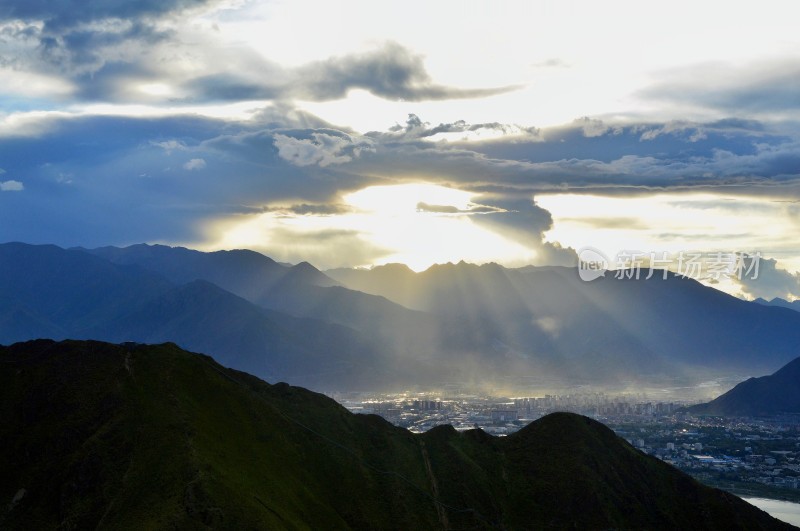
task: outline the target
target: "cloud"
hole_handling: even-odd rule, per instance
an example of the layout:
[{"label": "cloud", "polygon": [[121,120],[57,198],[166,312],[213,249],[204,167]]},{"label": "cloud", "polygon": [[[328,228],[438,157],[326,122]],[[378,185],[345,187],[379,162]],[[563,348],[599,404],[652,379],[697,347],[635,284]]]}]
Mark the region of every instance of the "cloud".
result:
[{"label": "cloud", "polygon": [[48,30],[54,31],[88,22],[110,19],[127,19],[154,18],[169,13],[211,4],[213,0],[146,0],[140,1],[118,0],[26,0],[25,1],[7,2],[0,3],[0,20],[13,20],[40,21],[45,23]]},{"label": "cloud", "polygon": [[[435,126],[423,121],[420,117],[413,113],[408,115],[405,125],[396,124],[384,132],[373,131],[365,135],[371,138],[379,139],[385,142],[405,142],[423,139],[438,140],[445,138],[449,135],[456,134],[455,140],[468,140],[470,133],[477,133],[478,138],[483,133],[499,133],[499,136],[507,136],[526,137],[530,139],[538,139],[540,130],[534,127],[524,127],[513,124],[503,124],[498,122],[470,124],[463,120],[447,123],[441,123]],[[466,135],[458,135],[462,133]]]},{"label": "cloud", "polygon": [[796,90],[800,82],[800,64],[795,56],[753,64],[738,66],[721,63],[707,63],[660,72],[658,81],[651,86],[639,92],[639,96],[644,99],[719,110],[741,116],[751,114],[779,112],[785,115],[788,111],[800,111],[800,91]]},{"label": "cloud", "polygon": [[198,170],[206,168],[206,161],[201,158],[194,158],[184,163],[183,168],[190,171],[193,170]]},{"label": "cloud", "polygon": [[[424,142],[406,135],[393,139],[391,135],[401,133],[369,134],[371,138],[378,140],[377,155],[365,159],[356,165],[360,171],[378,172],[380,167],[395,176],[417,173],[423,167],[440,182],[459,182],[480,190],[514,189],[531,193],[568,189],[609,193],[630,193],[694,187],[736,187],[743,189],[800,181],[800,143],[792,137],[759,127],[746,128],[740,123],[708,123],[677,126],[673,124],[649,124],[613,125],[606,133],[588,137],[584,134],[582,122],[568,127],[543,129],[532,135],[503,137],[487,142],[453,144]],[[647,141],[641,141],[642,133],[652,130],[660,131]],[[410,121],[406,129],[429,128]]]},{"label": "cloud", "polygon": [[681,121],[674,121],[658,126],[647,126],[641,127],[642,133],[639,140],[646,141],[651,141],[662,135],[671,135],[677,137],[683,137],[689,142],[694,143],[707,138],[707,134],[703,126],[689,122]]},{"label": "cloud", "polygon": [[[628,217],[621,216],[617,217],[598,217],[562,218],[562,221],[585,225],[598,229],[631,229],[642,230],[651,228],[647,221],[636,217]],[[692,203],[693,207],[697,203]]]},{"label": "cloud", "polygon": [[559,244],[544,242],[544,233],[553,227],[553,220],[550,213],[536,204],[531,197],[526,197],[525,194],[511,195],[481,195],[481,201],[497,210],[482,216],[475,216],[473,220],[537,252],[536,263],[540,265],[575,265],[577,261],[575,250],[569,248],[562,248]]},{"label": "cloud", "polygon": [[752,258],[747,264],[749,270],[753,260],[758,261],[750,274],[742,274],[740,279],[738,275],[732,275],[733,280],[741,287],[742,291],[755,298],[759,297],[769,300],[778,297],[785,299],[791,299],[800,297],[800,273],[792,273],[777,267],[777,260],[769,258],[762,257],[758,259]]},{"label": "cloud", "polygon": [[[778,132],[760,122],[733,120],[703,123],[602,124],[606,132],[586,137],[583,121],[556,128],[532,129],[481,142],[432,142],[440,132],[507,127],[502,124],[472,124],[462,121],[432,125],[411,114],[405,124],[363,135],[333,126],[285,103],[267,106],[250,121],[226,120],[184,115],[153,118],[41,116],[36,135],[0,138],[0,157],[9,175],[25,175],[25,192],[0,210],[0,239],[42,240],[67,245],[97,245],[143,241],[208,242],[207,226],[216,220],[269,213],[282,217],[347,214],[342,197],[367,186],[412,183],[437,184],[476,194],[475,204],[458,208],[430,201],[416,205],[424,212],[465,217],[537,253],[537,263],[572,263],[574,252],[544,240],[553,223],[551,214],[533,201],[543,191],[632,195],[668,191],[721,190],[728,193],[770,196],[788,201],[800,199],[800,141],[785,131]],[[195,166],[191,187],[187,187],[183,166]],[[201,160],[215,172],[202,171],[194,160]],[[659,131],[649,140],[640,140],[646,131]],[[695,130],[702,130],[706,138],[692,140]],[[70,187],[64,186],[64,176],[69,176]]]},{"label": "cloud", "polygon": [[584,117],[575,121],[574,124],[582,129],[584,137],[591,138],[602,136],[609,132],[613,132],[613,134],[620,134],[623,130],[619,127],[613,128],[604,123],[602,120],[589,118],[590,117]]},{"label": "cloud", "polygon": [[[268,105],[259,109],[252,114],[251,121],[256,124],[261,128],[271,130],[286,129],[303,130],[326,129],[333,130],[336,126],[306,111],[299,109],[284,101],[275,101]],[[344,132],[353,132],[345,127],[339,126],[339,129]]]},{"label": "cloud", "polygon": [[166,45],[175,45],[176,35],[164,17],[209,4],[205,1],[179,0],[160,2],[147,1],[135,2],[124,0],[91,0],[84,2],[69,0],[51,1],[33,0],[29,2],[4,2],[0,11],[0,56],[14,58],[10,61],[0,61],[0,66],[11,67],[17,75],[27,73],[51,78],[48,84],[53,85],[61,99],[68,94],[59,86],[67,84],[69,96],[75,101],[118,101],[125,96],[135,96],[138,83],[158,78],[168,71],[162,64],[166,59],[162,53]]},{"label": "cloud", "polygon": [[569,68],[571,65],[566,61],[560,58],[551,58],[546,60],[532,64],[533,68]]},{"label": "cloud", "polygon": [[17,191],[21,191],[25,189],[23,183],[15,180],[9,180],[4,182],[0,182],[0,191],[4,192]]},{"label": "cloud", "polygon": [[367,52],[332,57],[293,68],[286,68],[268,62],[261,58],[253,58],[251,67],[224,71],[186,80],[183,84],[183,90],[191,94],[190,100],[217,100],[226,101],[249,100],[299,100],[320,102],[344,99],[352,89],[361,89],[381,98],[393,101],[421,101],[481,98],[516,90],[518,86],[470,89],[444,86],[434,83],[424,66],[423,58],[397,43],[387,42]]},{"label": "cloud", "polygon": [[274,134],[273,141],[280,157],[296,166],[303,166],[316,165],[324,167],[334,164],[341,164],[351,161],[354,157],[358,157],[363,151],[372,149],[369,140],[356,140],[348,135],[341,133],[336,135],[318,132],[313,132],[310,138],[298,138],[278,133]]},{"label": "cloud", "polygon": [[151,141],[150,144],[161,148],[169,155],[176,150],[186,150],[186,145],[182,141],[171,139],[172,140],[156,141]]},{"label": "cloud", "polygon": [[394,42],[387,42],[380,47],[366,53],[349,55],[308,64],[293,72],[292,85],[296,87],[294,92],[297,98],[318,101],[326,101],[343,98],[349,90],[356,88],[364,89],[377,96],[394,101],[413,101],[479,98],[504,93],[519,88],[515,86],[493,88],[465,89],[444,86],[433,83],[425,68],[422,56],[412,53],[404,47]]},{"label": "cloud", "polygon": [[288,215],[296,215],[331,216],[349,213],[353,211],[352,207],[344,204],[312,204],[303,203],[287,206],[283,206],[273,207],[267,210]]},{"label": "cloud", "polygon": [[457,207],[450,205],[436,205],[423,202],[419,202],[416,207],[419,212],[447,214],[485,214],[489,213],[502,212],[503,210],[496,207],[473,204],[466,209],[460,209]]},{"label": "cloud", "polygon": [[386,42],[364,52],[344,54],[294,67],[280,65],[266,58],[259,52],[242,44],[223,44],[214,33],[201,32],[190,23],[177,17],[158,18],[193,7],[204,6],[210,2],[172,2],[158,8],[145,2],[137,9],[116,5],[88,12],[86,17],[70,16],[63,10],[31,9],[47,19],[24,19],[32,22],[0,22],[0,58],[0,66],[57,79],[68,87],[66,96],[75,101],[140,103],[174,105],[261,100],[280,101],[331,101],[345,98],[351,90],[359,89],[390,101],[424,101],[481,98],[509,92],[520,87],[460,88],[437,84],[426,70],[422,56],[395,42]]}]

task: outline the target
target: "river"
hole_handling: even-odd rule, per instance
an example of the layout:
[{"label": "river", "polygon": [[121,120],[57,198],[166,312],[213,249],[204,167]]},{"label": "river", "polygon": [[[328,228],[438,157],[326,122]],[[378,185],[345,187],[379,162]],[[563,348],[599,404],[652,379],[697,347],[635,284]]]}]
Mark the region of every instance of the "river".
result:
[{"label": "river", "polygon": [[760,498],[752,498],[748,497],[743,499],[765,511],[776,518],[800,527],[800,504],[784,501]]}]

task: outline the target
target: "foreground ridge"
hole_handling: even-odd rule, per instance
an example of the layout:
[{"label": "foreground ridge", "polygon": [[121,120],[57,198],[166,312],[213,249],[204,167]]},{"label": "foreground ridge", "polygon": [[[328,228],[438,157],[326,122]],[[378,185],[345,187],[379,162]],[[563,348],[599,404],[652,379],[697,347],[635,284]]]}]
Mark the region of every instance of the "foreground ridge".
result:
[{"label": "foreground ridge", "polygon": [[461,433],[446,425],[417,436],[372,415],[355,415],[323,395],[281,383],[271,385],[245,373],[223,368],[207,356],[189,353],[172,344],[152,345],[38,340],[0,348],[0,418],[7,419],[0,428],[0,497],[8,502],[0,510],[0,528],[173,528],[478,529],[582,528],[605,529],[792,529],[731,494],[704,486],[662,462],[639,453],[604,426],[586,417],[565,413],[550,414],[507,438],[494,438],[477,429]]}]

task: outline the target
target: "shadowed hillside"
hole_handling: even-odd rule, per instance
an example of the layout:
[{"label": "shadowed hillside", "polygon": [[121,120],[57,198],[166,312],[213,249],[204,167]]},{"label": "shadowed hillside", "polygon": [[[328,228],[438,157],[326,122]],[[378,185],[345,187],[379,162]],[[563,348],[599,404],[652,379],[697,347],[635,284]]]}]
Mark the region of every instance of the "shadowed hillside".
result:
[{"label": "shadowed hillside", "polygon": [[353,415],[327,397],[285,384],[270,385],[244,373],[225,369],[208,357],[186,352],[169,343],[157,346],[69,341],[58,343],[41,340],[0,348],[0,496],[11,502],[0,511],[2,529],[64,528],[69,529],[213,528],[218,529],[645,529],[791,529],[733,495],[703,486],[664,463],[638,452],[601,424],[573,414],[550,414],[508,438],[494,438],[476,429],[460,434],[450,427],[439,427],[419,436],[392,426],[379,417]]}]

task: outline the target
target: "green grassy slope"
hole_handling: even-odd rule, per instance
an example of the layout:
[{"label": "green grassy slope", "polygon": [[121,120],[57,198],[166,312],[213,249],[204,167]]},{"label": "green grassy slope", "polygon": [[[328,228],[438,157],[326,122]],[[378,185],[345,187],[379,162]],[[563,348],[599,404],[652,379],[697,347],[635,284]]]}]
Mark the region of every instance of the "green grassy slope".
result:
[{"label": "green grassy slope", "polygon": [[448,426],[417,436],[373,416],[355,416],[327,397],[285,384],[270,385],[244,373],[224,369],[208,357],[188,353],[171,344],[149,346],[67,341],[59,343],[41,340],[0,348],[0,529],[446,529],[637,528],[774,529],[789,528],[733,496],[703,486],[665,464],[639,453],[597,422],[575,415],[555,414],[539,420],[513,436],[497,439],[476,430],[460,434]]}]

